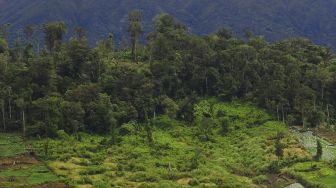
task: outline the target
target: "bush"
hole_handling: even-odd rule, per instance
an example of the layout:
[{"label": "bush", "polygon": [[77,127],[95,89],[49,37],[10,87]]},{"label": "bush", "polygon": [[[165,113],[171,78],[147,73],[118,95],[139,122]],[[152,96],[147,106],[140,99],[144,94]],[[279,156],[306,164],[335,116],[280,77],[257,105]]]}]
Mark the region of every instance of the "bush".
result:
[{"label": "bush", "polygon": [[94,182],[87,176],[85,176],[81,178],[81,181],[80,179],[78,183],[81,184],[91,184]]},{"label": "bush", "polygon": [[66,140],[70,138],[70,136],[63,130],[59,130],[58,132],[57,130],[57,134],[58,138],[63,139],[61,140]]},{"label": "bush", "polygon": [[80,171],[79,174],[82,175],[93,175],[102,174],[107,171],[106,170],[106,169],[102,167],[96,166],[92,166],[94,167],[89,167],[84,170]]},{"label": "bush", "polygon": [[196,179],[192,179],[187,183],[191,186],[197,186],[201,183]]},{"label": "bush", "polygon": [[135,124],[131,122],[132,123],[128,123],[121,125],[121,128],[119,130],[119,134],[122,136],[130,135],[136,132],[135,128]]},{"label": "bush", "polygon": [[107,185],[109,184],[103,181],[96,181],[93,183],[93,187],[96,188],[109,188],[112,186],[109,185]]},{"label": "bush", "polygon": [[336,159],[333,160],[329,162],[329,166],[333,169],[336,170]]},{"label": "bush", "polygon": [[269,166],[268,168],[268,172],[272,174],[276,174],[280,173],[280,167],[278,162],[277,161],[273,161]]},{"label": "bush", "polygon": [[127,166],[126,164],[125,170],[133,172],[142,171],[146,171],[146,167],[140,164],[138,164],[133,160],[131,160]]},{"label": "bush", "polygon": [[135,182],[157,182],[159,178],[156,175],[150,174],[147,172],[139,172],[135,173],[129,177],[129,180]]},{"label": "bush", "polygon": [[268,179],[265,175],[258,175],[260,176],[255,176],[257,177],[252,178],[253,183],[261,185],[259,184],[262,184],[267,183]]}]

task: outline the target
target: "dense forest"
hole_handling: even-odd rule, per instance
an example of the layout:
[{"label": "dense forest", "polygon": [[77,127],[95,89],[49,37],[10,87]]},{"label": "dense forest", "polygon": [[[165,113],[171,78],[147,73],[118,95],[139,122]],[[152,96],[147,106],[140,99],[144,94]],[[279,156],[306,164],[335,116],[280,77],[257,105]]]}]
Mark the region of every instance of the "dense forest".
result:
[{"label": "dense forest", "polygon": [[224,28],[211,35],[200,37],[190,33],[186,27],[172,16],[165,14],[158,15],[154,21],[155,29],[148,35],[146,44],[142,45],[139,40],[143,33],[141,14],[138,10],[129,14],[129,42],[125,38],[119,47],[115,46],[112,33],[92,48],[88,44],[85,32],[82,28],[76,28],[70,41],[64,42],[63,37],[66,32],[66,25],[60,21],[43,25],[45,48],[34,46],[32,39],[35,33],[34,26],[24,27],[25,39],[17,39],[13,48],[8,48],[6,40],[6,26],[2,27],[2,37],[0,41],[1,77],[1,118],[2,130],[7,131],[22,130],[26,136],[55,136],[56,131],[62,129],[69,133],[76,133],[80,131],[117,135],[118,128],[124,123],[134,121],[147,127],[149,132],[151,128],[151,120],[160,114],[168,113],[172,117],[192,123],[195,119],[192,112],[193,104],[199,99],[213,96],[225,101],[236,98],[253,101],[290,125],[301,125],[309,127],[319,126],[322,122],[332,125],[334,116],[334,108],[336,102],[333,96],[335,92],[335,76],[336,62],[331,49],[318,46],[305,39],[294,39],[275,42],[270,44],[260,36],[247,35],[245,40],[236,39],[233,33]]}]

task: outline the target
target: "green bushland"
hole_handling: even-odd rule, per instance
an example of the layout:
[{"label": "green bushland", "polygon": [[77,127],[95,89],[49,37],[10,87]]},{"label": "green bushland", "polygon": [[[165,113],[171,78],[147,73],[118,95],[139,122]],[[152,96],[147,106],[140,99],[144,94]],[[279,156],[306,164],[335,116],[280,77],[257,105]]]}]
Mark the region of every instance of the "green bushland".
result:
[{"label": "green bushland", "polygon": [[[265,178],[271,163],[277,160],[274,151],[274,142],[276,135],[280,132],[287,136],[281,141],[286,145],[285,150],[291,151],[298,159],[307,157],[305,151],[301,150],[295,139],[289,133],[286,125],[276,121],[264,111],[254,105],[239,102],[223,103],[213,99],[200,101],[195,107],[196,122],[192,124],[172,119],[168,115],[159,116],[152,124],[153,145],[147,141],[147,133],[143,126],[139,126],[135,123],[129,123],[122,126],[124,134],[116,145],[110,144],[111,136],[101,136],[82,133],[77,136],[72,135],[62,136],[56,139],[37,139],[32,142],[38,156],[47,161],[49,167],[57,174],[69,179],[75,185],[102,185],[120,187],[205,187],[213,186],[232,187],[250,187],[254,184],[262,184],[266,182]],[[209,134],[210,141],[204,141],[202,131],[207,130],[199,127],[197,120],[201,118],[203,112],[211,112],[212,128]],[[219,121],[224,117],[228,118],[228,134],[222,134],[222,128]],[[48,152],[45,156],[45,143],[48,143]],[[288,159],[293,156],[287,155]]]}]

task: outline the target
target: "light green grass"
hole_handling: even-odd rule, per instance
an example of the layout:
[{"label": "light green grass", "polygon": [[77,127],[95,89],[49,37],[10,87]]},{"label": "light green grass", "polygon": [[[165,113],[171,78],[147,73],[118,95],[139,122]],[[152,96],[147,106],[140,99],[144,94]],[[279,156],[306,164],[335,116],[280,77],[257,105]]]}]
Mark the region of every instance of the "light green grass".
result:
[{"label": "light green grass", "polygon": [[[264,111],[250,104],[236,103],[220,103],[213,100],[199,102],[199,108],[195,107],[197,116],[197,110],[212,108],[212,113],[216,114],[220,110],[225,112],[225,116],[230,118],[230,132],[225,135],[221,135],[219,126],[214,126],[211,141],[204,142],[198,136],[199,128],[195,125],[191,125],[171,119],[166,116],[159,117],[153,130],[154,145],[150,146],[146,139],[146,133],[144,129],[131,123],[123,126],[128,128],[130,133],[122,137],[120,144],[113,146],[106,144],[111,137],[81,134],[81,141],[77,140],[72,135],[67,138],[49,140],[49,156],[44,156],[44,145],[47,140],[37,140],[33,142],[39,156],[48,161],[49,167],[58,174],[70,179],[74,185],[98,185],[103,184],[116,187],[245,187],[253,187],[252,177],[265,174],[268,167],[276,158],[274,154],[274,142],[276,134],[282,131],[285,135],[289,134],[287,128],[284,124],[272,120],[271,116]],[[296,142],[291,139],[287,139],[282,142]],[[288,145],[288,147],[297,147],[297,144]],[[215,123],[219,117],[214,115]]]},{"label": "light green grass", "polygon": [[7,157],[15,156],[21,154],[25,152],[25,145],[24,145],[22,137],[17,134],[10,134],[0,133],[0,158]]},{"label": "light green grass", "polygon": [[[35,185],[38,185],[51,182],[56,182],[62,180],[49,170],[45,165],[41,164],[36,165],[21,165],[20,170],[14,165],[12,170],[11,167],[1,170],[0,171],[0,187],[10,188],[15,187],[27,187]],[[5,160],[9,157],[14,157],[21,154],[25,153],[25,144],[21,136],[17,134],[6,134],[2,133],[0,136],[0,160]]]},{"label": "light green grass", "polygon": [[[43,165],[35,165],[37,166],[28,167],[20,169],[13,170],[9,169],[9,170],[0,171],[0,176],[8,180],[6,181],[0,182],[0,187],[3,186],[7,187],[28,186],[37,185],[50,182],[56,182],[61,180],[55,175],[47,168]],[[10,178],[14,178],[14,181],[11,181],[10,182]],[[23,181],[15,181],[17,179],[21,179]]]},{"label": "light green grass", "polygon": [[318,184],[324,187],[331,188],[332,188],[336,187],[336,170],[333,169],[324,162],[305,162],[303,163],[298,163],[289,168],[283,169],[284,172],[297,176],[301,177],[303,180],[311,184]]}]

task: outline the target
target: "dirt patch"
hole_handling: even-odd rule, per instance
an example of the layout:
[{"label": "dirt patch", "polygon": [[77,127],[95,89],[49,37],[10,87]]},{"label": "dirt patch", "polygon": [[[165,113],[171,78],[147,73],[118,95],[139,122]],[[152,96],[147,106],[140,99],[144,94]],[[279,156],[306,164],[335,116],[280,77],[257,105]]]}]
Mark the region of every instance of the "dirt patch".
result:
[{"label": "dirt patch", "polygon": [[287,176],[283,174],[273,175],[275,174],[269,174],[267,175],[268,183],[269,184],[265,185],[266,187],[279,188],[285,187],[296,182],[294,179]]},{"label": "dirt patch", "polygon": [[69,188],[69,186],[63,183],[50,183],[46,184],[33,186],[30,188]]},{"label": "dirt patch", "polygon": [[24,177],[0,177],[0,181],[3,182],[7,182],[17,185],[24,185],[26,182],[26,178]]},{"label": "dirt patch", "polygon": [[333,131],[329,129],[322,127],[321,127],[317,130],[316,131],[317,135],[322,138],[323,138],[329,142],[333,144],[336,144],[336,132]]},{"label": "dirt patch", "polygon": [[39,163],[40,162],[33,157],[28,155],[20,155],[22,156],[17,156],[13,157],[0,159],[0,170],[13,169],[19,169],[26,166],[35,165]]},{"label": "dirt patch", "polygon": [[181,185],[187,185],[191,179],[192,178],[183,178],[178,180],[177,179],[177,183]]}]

